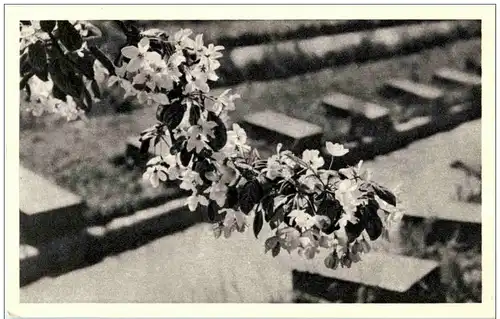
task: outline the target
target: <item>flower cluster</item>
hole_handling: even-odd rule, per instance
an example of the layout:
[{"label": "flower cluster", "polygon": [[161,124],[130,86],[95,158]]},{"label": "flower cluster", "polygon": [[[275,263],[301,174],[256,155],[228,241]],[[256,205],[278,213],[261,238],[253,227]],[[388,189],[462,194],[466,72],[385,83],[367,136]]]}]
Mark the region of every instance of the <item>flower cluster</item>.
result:
[{"label": "flower cluster", "polygon": [[79,108],[72,96],[66,94],[66,100],[64,100],[57,98],[53,95],[53,88],[54,84],[49,74],[48,81],[43,81],[35,75],[28,81],[31,91],[30,103],[26,106],[26,111],[31,112],[34,116],[38,117],[44,114],[56,114],[67,119],[67,121],[73,121],[84,117],[85,113],[82,109]]},{"label": "flower cluster", "polygon": [[[156,188],[163,182],[177,182],[180,188],[190,192],[186,202],[191,211],[202,209],[214,223],[214,235],[229,237],[233,231],[242,232],[251,227],[256,237],[261,233],[264,223],[268,224],[272,234],[265,242],[265,250],[276,256],[282,248],[290,253],[295,250],[307,258],[313,258],[321,248],[330,250],[324,264],[329,268],[346,267],[361,259],[359,254],[370,250],[368,242],[378,239],[385,229],[401,216],[395,195],[386,188],[372,181],[368,172],[362,170],[362,161],[357,166],[336,170],[331,169],[333,161],[349,152],[340,144],[329,142],[325,145],[330,161],[328,166],[319,150],[304,150],[299,156],[277,145],[275,154],[266,159],[261,158],[259,152],[251,147],[244,129],[235,123],[230,124],[228,113],[236,108],[234,102],[239,96],[227,90],[218,96],[210,96],[210,83],[218,80],[217,72],[224,47],[204,43],[202,34],[192,37],[192,30],[182,29],[170,37],[161,30],[151,29],[142,32],[136,42],[122,48],[119,63],[110,68],[96,60],[94,64],[95,77],[105,86],[119,86],[124,89],[126,98],[134,98],[144,105],[155,107],[158,123],[141,133],[141,151],[161,143],[168,147],[148,161],[143,177]],[[51,99],[50,94],[38,94],[41,103]]]},{"label": "flower cluster", "polygon": [[[40,116],[47,113],[56,113],[70,121],[79,119],[84,117],[84,109],[88,107],[89,100],[84,104],[81,94],[73,93],[85,89],[92,92],[91,86],[93,80],[93,74],[81,70],[89,66],[83,63],[89,58],[87,43],[82,37],[88,36],[89,32],[85,23],[81,21],[39,21],[30,20],[20,23],[20,44],[22,83],[21,88],[25,87],[26,99],[30,102],[26,110],[36,116]],[[67,68],[68,64],[77,65],[80,69],[70,71],[71,75],[67,78],[60,77],[59,73],[68,72]],[[81,82],[81,88],[67,88],[73,84],[79,85]],[[97,100],[96,96],[90,95],[89,99],[93,98]],[[72,37],[71,32],[77,33]]]}]

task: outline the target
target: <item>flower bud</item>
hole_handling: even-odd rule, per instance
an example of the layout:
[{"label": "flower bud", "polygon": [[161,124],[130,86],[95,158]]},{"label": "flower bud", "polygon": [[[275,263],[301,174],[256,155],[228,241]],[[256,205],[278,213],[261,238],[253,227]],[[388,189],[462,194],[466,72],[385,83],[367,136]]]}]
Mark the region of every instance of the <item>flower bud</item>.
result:
[{"label": "flower bud", "polygon": [[370,252],[371,248],[368,242],[364,239],[363,238],[360,242],[360,244],[362,252],[366,253]]},{"label": "flower bud", "polygon": [[352,263],[352,260],[350,258],[349,253],[347,253],[343,255],[341,259],[341,264],[343,268],[344,266],[348,268],[350,268]]},{"label": "flower bud", "polygon": [[338,266],[338,264],[339,260],[336,252],[334,251],[325,258],[324,263],[327,268],[335,270]]},{"label": "flower bud", "polygon": [[358,242],[360,241],[355,241],[352,246],[351,251],[354,254],[358,254],[358,253],[363,251],[363,249],[360,243]]}]

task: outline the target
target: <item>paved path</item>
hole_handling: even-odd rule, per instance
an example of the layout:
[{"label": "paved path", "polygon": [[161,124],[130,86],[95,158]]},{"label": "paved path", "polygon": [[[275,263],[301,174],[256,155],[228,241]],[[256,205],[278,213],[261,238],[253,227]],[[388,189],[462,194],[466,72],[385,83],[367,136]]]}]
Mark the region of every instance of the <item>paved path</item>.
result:
[{"label": "paved path", "polygon": [[264,237],[258,240],[254,238],[252,232],[247,230],[244,234],[235,234],[229,239],[215,239],[211,231],[211,225],[201,224],[180,233],[162,238],[140,248],[107,258],[101,263],[54,278],[44,278],[21,289],[21,302],[38,303],[91,302],[145,302],[152,303],[199,302],[268,302],[285,298],[292,288],[291,272],[269,254],[264,255]]}]

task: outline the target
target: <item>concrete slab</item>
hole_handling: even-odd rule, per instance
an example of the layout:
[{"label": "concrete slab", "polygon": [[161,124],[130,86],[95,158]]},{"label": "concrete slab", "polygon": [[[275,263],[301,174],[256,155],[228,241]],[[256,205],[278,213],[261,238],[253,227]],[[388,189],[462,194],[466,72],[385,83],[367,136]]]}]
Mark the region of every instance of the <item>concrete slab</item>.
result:
[{"label": "concrete slab", "polygon": [[391,89],[395,89],[408,94],[414,95],[423,99],[430,100],[436,100],[442,97],[444,93],[441,89],[420,83],[416,82],[406,79],[391,79],[386,82],[385,86]]},{"label": "concrete slab", "polygon": [[79,196],[71,192],[60,187],[52,182],[33,172],[21,166],[19,170],[20,186],[20,209],[23,214],[32,215],[42,214],[61,209],[74,209],[84,205],[83,199]]},{"label": "concrete slab", "polygon": [[456,185],[463,185],[465,178],[465,173],[449,166],[457,159],[476,166],[481,164],[481,120],[476,120],[471,122],[465,123],[450,131],[436,134],[428,138],[414,142],[407,147],[364,163],[365,168],[370,168],[373,172],[373,179],[386,186],[394,188],[398,186],[402,192],[399,196],[403,202],[407,216],[423,218],[433,218],[464,223],[481,223],[481,205],[456,200]]},{"label": "concrete slab", "polygon": [[446,68],[442,68],[435,72],[434,77],[436,79],[454,83],[461,85],[468,86],[481,86],[481,77],[476,74],[461,71],[461,70]]},{"label": "concrete slab", "polygon": [[271,111],[262,111],[264,112],[253,113],[245,117],[244,121],[253,125],[265,128],[265,129],[272,130],[289,137],[296,139],[300,139],[324,133],[323,129],[318,125],[294,118],[288,116],[284,114]]},{"label": "concrete slab", "polygon": [[297,257],[293,262],[294,269],[297,271],[320,275],[326,278],[340,280],[368,286],[375,287],[395,292],[403,293],[407,291],[438,267],[438,263],[434,261],[378,252],[372,252],[362,255],[360,262],[351,265],[351,268],[338,268],[334,270],[325,267],[323,261],[324,258],[318,257],[312,260],[307,260]]},{"label": "concrete slab", "polygon": [[86,222],[84,215],[84,211],[86,207],[85,203],[81,197],[69,191],[62,188],[41,176],[21,166],[19,171],[20,177],[20,237],[22,243],[34,245],[41,243],[56,237],[62,236],[70,232],[83,228]]}]

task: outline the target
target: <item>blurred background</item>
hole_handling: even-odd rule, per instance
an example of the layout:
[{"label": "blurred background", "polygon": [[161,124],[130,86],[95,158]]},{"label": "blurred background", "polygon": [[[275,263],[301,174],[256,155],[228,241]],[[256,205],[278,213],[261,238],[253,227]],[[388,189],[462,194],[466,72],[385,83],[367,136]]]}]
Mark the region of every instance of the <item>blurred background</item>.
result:
[{"label": "blurred background", "polygon": [[[343,143],[351,150],[339,165],[354,165],[360,160],[373,171],[373,179],[391,188],[399,188],[406,212],[398,228],[374,244],[374,255],[348,269],[326,271],[321,256],[305,263],[285,252],[274,258],[264,253],[265,229],[256,240],[250,232],[216,240],[203,210],[192,213],[183,208],[185,194],[175,184],[166,184],[155,190],[141,180],[145,161],[158,149],[145,156],[138,153],[138,134],[155,123],[155,111],[125,100],[115,91],[107,90],[86,121],[69,122],[49,116],[35,117],[25,110],[29,103],[22,100],[20,117],[21,209],[21,302],[162,302],[481,302],[481,22],[472,20],[434,21],[421,20],[151,21],[125,21],[139,29],[160,28],[171,34],[184,27],[204,35],[204,42],[226,47],[218,73],[221,79],[213,85],[212,94],[217,95],[230,88],[241,96],[231,117],[246,128],[254,146],[265,156],[280,141],[300,151],[312,142],[324,145],[325,140]],[[115,21],[85,21],[97,30],[88,36],[113,60],[125,43],[125,36]],[[317,136],[291,137],[269,124],[253,122],[248,118],[263,111],[282,113],[291,118],[290,126],[315,125],[323,132]]]}]

